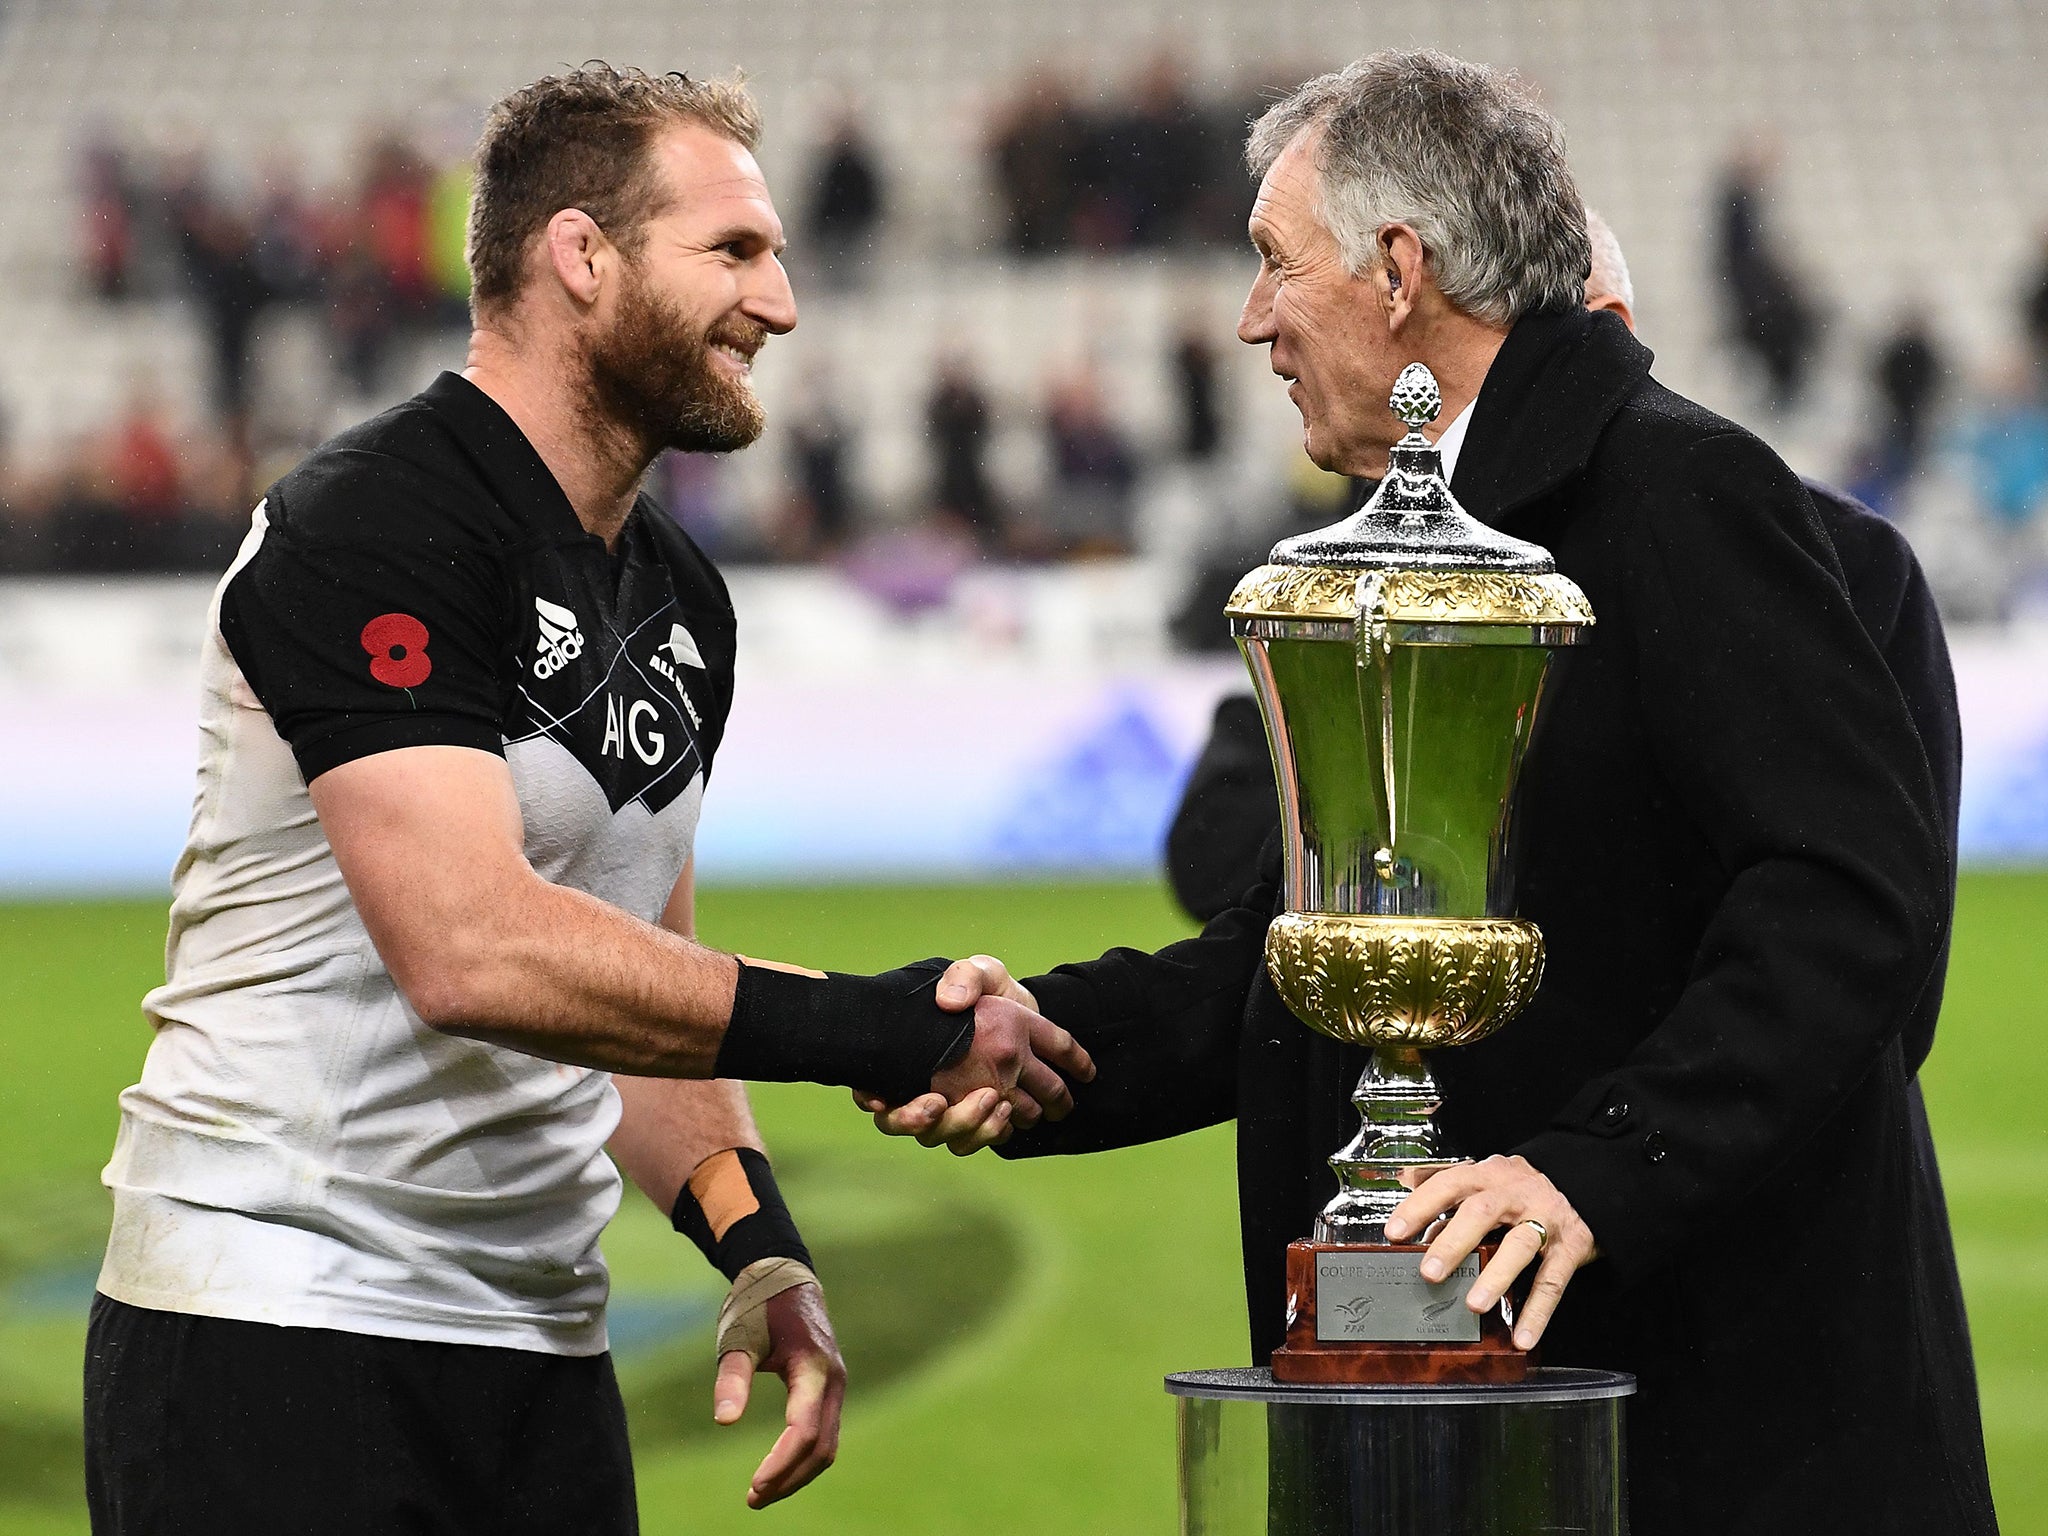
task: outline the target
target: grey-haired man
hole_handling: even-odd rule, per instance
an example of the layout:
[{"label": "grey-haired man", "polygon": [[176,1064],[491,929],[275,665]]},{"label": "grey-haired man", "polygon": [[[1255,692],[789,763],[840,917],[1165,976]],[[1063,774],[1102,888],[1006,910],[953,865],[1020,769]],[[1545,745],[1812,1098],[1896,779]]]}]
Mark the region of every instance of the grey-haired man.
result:
[{"label": "grey-haired man", "polygon": [[[1262,182],[1250,229],[1262,260],[1238,332],[1286,379],[1315,462],[1355,477],[1379,475],[1400,429],[1384,404],[1402,366],[1424,361],[1444,388],[1439,446],[1464,506],[1501,529],[1545,545],[1602,615],[1596,638],[1563,670],[1523,783],[1521,911],[1544,929],[1551,959],[1539,998],[1508,1031],[1437,1059],[1449,1131],[1483,1158],[1422,1179],[1387,1231],[1397,1239],[1447,1215],[1423,1265],[1444,1274],[1492,1230],[1510,1230],[1468,1297],[1480,1309],[1533,1268],[1516,1342],[1544,1337],[1547,1361],[1633,1371],[1630,1494],[1637,1528],[1669,1536],[1994,1530],[1960,1290],[1913,1077],[1912,1025],[1943,954],[1952,897],[1941,797],[1898,685],[1851,602],[1840,558],[1799,479],[1752,435],[1660,387],[1623,319],[1585,308],[1590,243],[1557,125],[1509,76],[1428,52],[1388,52],[1303,85],[1254,127],[1249,158]],[[1281,1339],[1283,1252],[1333,1191],[1323,1159],[1357,1124],[1347,1101],[1364,1055],[1300,1027],[1264,976],[1263,933],[1281,902],[1277,846],[1268,844],[1257,883],[1195,938],[1152,955],[1122,950],[1026,982],[1041,1008],[1088,1046],[1100,1071],[1066,1122],[1017,1133],[1005,1155],[1098,1151],[1236,1119],[1248,1302],[1255,1359]],[[885,1129],[968,1136],[968,1116],[928,1097],[880,1115]]]}]

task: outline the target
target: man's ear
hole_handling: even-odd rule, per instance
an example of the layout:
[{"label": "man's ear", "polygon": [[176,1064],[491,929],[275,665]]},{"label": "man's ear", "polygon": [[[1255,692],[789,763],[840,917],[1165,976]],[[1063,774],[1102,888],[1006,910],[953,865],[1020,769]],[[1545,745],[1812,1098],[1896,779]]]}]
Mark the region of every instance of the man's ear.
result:
[{"label": "man's ear", "polygon": [[614,248],[597,224],[581,209],[564,209],[553,216],[544,233],[544,249],[549,268],[562,289],[582,308],[594,304],[609,272]]},{"label": "man's ear", "polygon": [[1636,328],[1631,308],[1620,296],[1613,294],[1602,294],[1588,300],[1587,309],[1591,312],[1610,311],[1618,315],[1633,334]]},{"label": "man's ear", "polygon": [[1389,333],[1398,333],[1420,304],[1426,263],[1422,242],[1412,227],[1402,223],[1385,225],[1377,234],[1378,256],[1377,283],[1386,306]]}]

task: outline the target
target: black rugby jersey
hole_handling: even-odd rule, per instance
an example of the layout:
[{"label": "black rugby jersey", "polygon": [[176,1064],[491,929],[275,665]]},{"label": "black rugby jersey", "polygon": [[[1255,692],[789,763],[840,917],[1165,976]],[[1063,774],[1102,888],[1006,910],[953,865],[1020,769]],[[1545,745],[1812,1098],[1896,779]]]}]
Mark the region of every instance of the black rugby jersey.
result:
[{"label": "black rugby jersey", "polygon": [[503,743],[544,736],[557,740],[596,781],[614,811],[636,799],[656,813],[710,767],[731,703],[735,619],[723,579],[691,539],[644,494],[626,520],[616,560],[581,524],[552,474],[507,414],[475,385],[450,372],[417,397],[331,440],[269,490],[263,542],[224,587],[219,623],[228,647],[309,780],[345,761],[395,747],[445,743],[501,752]]},{"label": "black rugby jersey", "polygon": [[720,576],[682,532],[645,498],[627,518],[615,556],[583,529],[543,461],[497,404],[461,378],[446,374],[423,394],[326,444],[271,490],[217,595],[201,666],[198,795],[174,885],[165,983],[143,1001],[156,1033],[140,1081],[122,1095],[122,1125],[106,1175],[115,1213],[99,1289],[130,1305],[287,1325],[578,1354],[602,1351],[607,1282],[598,1237],[619,1201],[619,1175],[603,1150],[621,1111],[608,1075],[429,1029],[403,998],[360,920],[306,790],[322,771],[385,749],[444,743],[503,754],[519,802],[524,856],[538,875],[655,922],[692,854],[703,785],[731,704],[734,619]]}]

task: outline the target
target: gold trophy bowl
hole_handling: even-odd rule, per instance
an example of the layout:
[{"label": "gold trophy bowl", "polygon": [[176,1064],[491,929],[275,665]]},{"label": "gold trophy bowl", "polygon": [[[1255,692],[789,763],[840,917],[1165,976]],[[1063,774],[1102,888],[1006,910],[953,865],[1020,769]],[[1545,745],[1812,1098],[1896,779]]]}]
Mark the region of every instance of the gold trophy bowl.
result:
[{"label": "gold trophy bowl", "polygon": [[1540,930],[1532,923],[1510,919],[1468,920],[1285,912],[1274,920],[1266,936],[1266,966],[1277,990],[1292,1012],[1313,1028],[1343,1042],[1368,1047],[1439,1048],[1482,1040],[1522,1010],[1541,979],[1544,951]]},{"label": "gold trophy bowl", "polygon": [[1451,496],[1436,449],[1418,432],[1441,408],[1434,378],[1418,363],[1404,371],[1390,403],[1412,431],[1391,450],[1389,472],[1365,508],[1342,523],[1285,541],[1235,589],[1227,610],[1261,706],[1280,790],[1286,906],[1267,931],[1266,968],[1283,1001],[1310,1028],[1374,1052],[1354,1095],[1362,1129],[1331,1161],[1340,1190],[1317,1218],[1313,1238],[1289,1251],[1289,1340],[1272,1362],[1281,1380],[1353,1381],[1513,1379],[1527,1363],[1507,1342],[1506,1310],[1487,1327],[1444,1297],[1470,1287],[1475,1260],[1434,1289],[1420,1282],[1416,1246],[1386,1243],[1383,1223],[1408,1192],[1403,1170],[1455,1160],[1434,1123],[1439,1096],[1425,1051],[1474,1043],[1506,1024],[1529,1003],[1543,975],[1543,936],[1513,913],[1514,793],[1556,651],[1585,639],[1594,619],[1588,600],[1542,549],[1473,520]]}]

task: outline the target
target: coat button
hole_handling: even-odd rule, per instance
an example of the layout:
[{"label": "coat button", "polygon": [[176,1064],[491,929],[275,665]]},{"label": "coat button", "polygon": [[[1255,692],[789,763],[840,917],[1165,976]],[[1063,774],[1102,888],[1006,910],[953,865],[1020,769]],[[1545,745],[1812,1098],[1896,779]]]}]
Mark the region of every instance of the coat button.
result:
[{"label": "coat button", "polygon": [[1652,1163],[1662,1162],[1668,1155],[1662,1132],[1653,1130],[1645,1135],[1642,1142],[1642,1151],[1646,1160]]}]

